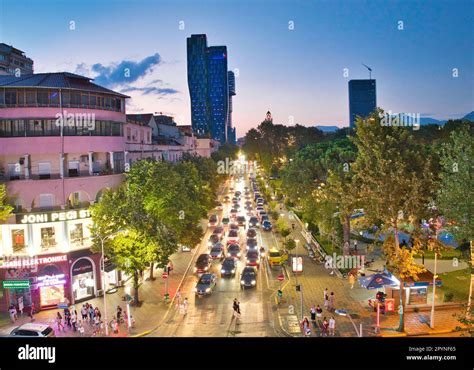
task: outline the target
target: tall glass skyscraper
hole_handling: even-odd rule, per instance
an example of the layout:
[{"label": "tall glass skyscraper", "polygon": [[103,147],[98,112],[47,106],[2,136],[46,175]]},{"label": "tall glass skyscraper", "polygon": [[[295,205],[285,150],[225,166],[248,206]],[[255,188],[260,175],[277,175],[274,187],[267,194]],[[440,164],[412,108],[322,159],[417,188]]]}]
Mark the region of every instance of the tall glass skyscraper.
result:
[{"label": "tall glass skyscraper", "polygon": [[210,129],[210,116],[208,100],[208,91],[207,58],[206,49],[207,51],[207,40],[206,35],[193,35],[187,39],[187,56],[188,78],[188,85],[190,94],[191,104],[192,127],[195,134],[200,137],[208,136]]},{"label": "tall glass skyscraper", "polygon": [[[227,58],[227,50],[226,46],[214,46],[208,47],[206,35],[191,35],[187,40],[188,84],[191,101],[191,114],[193,131],[199,137],[209,137],[223,143],[234,140],[231,138],[236,135],[229,122],[229,105],[231,92],[229,90]],[[235,86],[235,79],[233,79],[233,86]],[[234,89],[232,95],[235,95],[235,87]]]},{"label": "tall glass skyscraper", "polygon": [[355,122],[356,116],[367,117],[371,112],[375,111],[377,105],[376,100],[376,80],[372,79],[363,79],[359,80],[349,80],[349,100],[350,122],[350,127],[351,129],[355,128]]},{"label": "tall glass skyscraper", "polygon": [[235,128],[233,128],[232,117],[233,106],[232,103],[232,98],[235,94],[236,96],[235,83],[235,75],[233,71],[229,71],[227,72],[228,76],[228,82],[229,100],[228,104],[227,135],[227,141],[230,143],[234,144],[236,143],[236,139]]}]

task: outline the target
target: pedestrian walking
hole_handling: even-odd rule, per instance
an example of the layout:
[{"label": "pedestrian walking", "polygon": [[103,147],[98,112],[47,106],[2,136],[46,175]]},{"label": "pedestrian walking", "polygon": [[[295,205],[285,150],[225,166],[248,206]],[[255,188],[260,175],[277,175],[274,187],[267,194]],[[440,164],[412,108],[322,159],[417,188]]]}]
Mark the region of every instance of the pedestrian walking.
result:
[{"label": "pedestrian walking", "polygon": [[329,324],[326,318],[327,317],[324,317],[322,325],[322,331],[321,335],[324,336],[328,336],[328,330]]},{"label": "pedestrian walking", "polygon": [[93,325],[94,323],[94,310],[91,304],[89,307],[89,321],[90,325]]},{"label": "pedestrian walking", "polygon": [[305,336],[311,336],[311,330],[308,319],[309,318],[305,317],[301,324],[303,329],[303,332]]},{"label": "pedestrian walking", "polygon": [[351,289],[353,289],[355,281],[355,277],[353,273],[350,273],[349,276],[349,284],[351,285]]},{"label": "pedestrian walking", "polygon": [[329,294],[329,309],[330,311],[334,311],[335,303],[335,297],[334,292],[331,292],[330,296]]},{"label": "pedestrian walking", "polygon": [[357,251],[357,246],[358,248],[357,240],[354,240],[354,251],[358,252]]},{"label": "pedestrian walking", "polygon": [[61,314],[59,313],[61,312],[57,312],[56,318],[56,322],[58,327],[58,331],[59,331],[63,330],[64,332],[63,318]]},{"label": "pedestrian walking", "polygon": [[316,320],[316,308],[313,304],[310,310],[311,317],[311,321],[314,323]]},{"label": "pedestrian walking", "polygon": [[100,329],[100,320],[98,316],[94,316],[94,334],[92,335],[97,335],[99,333]]},{"label": "pedestrian walking", "polygon": [[328,288],[325,288],[324,291],[323,295],[323,299],[327,299],[325,298],[327,297],[329,293]]},{"label": "pedestrian walking", "polygon": [[71,328],[71,314],[69,308],[64,308],[64,318],[65,322],[69,328],[70,326]]},{"label": "pedestrian walking", "polygon": [[9,312],[11,322],[14,323],[17,319],[17,311],[15,306],[14,305],[10,305]]},{"label": "pedestrian walking", "polygon": [[117,309],[117,315],[116,313],[118,323],[120,324],[123,320],[124,321],[122,317],[122,309],[118,304]]},{"label": "pedestrian walking", "polygon": [[322,317],[322,312],[323,312],[322,308],[318,305],[317,304],[316,311],[316,315],[318,318]]},{"label": "pedestrian walking", "polygon": [[180,290],[178,288],[178,291],[177,291],[175,296],[177,300],[177,302],[176,307],[178,308],[180,306],[181,294]]},{"label": "pedestrian walking", "polygon": [[329,308],[329,296],[327,295],[325,295],[324,300],[324,306],[326,310]]},{"label": "pedestrian walking", "polygon": [[330,336],[334,336],[335,334],[335,321],[334,316],[331,316],[328,323],[329,333]]},{"label": "pedestrian walking", "polygon": [[185,298],[183,302],[183,307],[184,315],[187,315],[188,305],[188,298]]},{"label": "pedestrian walking", "polygon": [[87,319],[88,309],[84,303],[81,309],[81,311],[82,321],[88,320]]},{"label": "pedestrian walking", "polygon": [[35,313],[35,307],[34,303],[32,303],[30,309],[30,314],[31,322],[35,321],[34,315]]},{"label": "pedestrian walking", "polygon": [[77,315],[75,312],[75,309],[71,314],[70,318],[70,322],[74,332],[76,332],[77,328],[76,329]]},{"label": "pedestrian walking", "polygon": [[79,333],[81,337],[84,336],[84,331],[85,333],[84,327],[81,319],[78,324],[78,328],[77,328]]}]

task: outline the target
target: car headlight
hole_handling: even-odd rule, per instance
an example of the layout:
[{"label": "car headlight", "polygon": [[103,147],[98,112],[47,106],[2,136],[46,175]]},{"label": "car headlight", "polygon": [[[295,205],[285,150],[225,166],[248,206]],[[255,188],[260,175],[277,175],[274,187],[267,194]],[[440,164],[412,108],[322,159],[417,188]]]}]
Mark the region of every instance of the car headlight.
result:
[{"label": "car headlight", "polygon": [[207,265],[204,269],[206,272],[208,269]]},{"label": "car headlight", "polygon": [[253,285],[255,285],[256,284],[256,280],[252,280],[251,283]]},{"label": "car headlight", "polygon": [[195,288],[195,292],[198,292],[198,288]]},{"label": "car headlight", "polygon": [[235,269],[233,269],[232,268],[231,273],[235,273]]},{"label": "car headlight", "polygon": [[248,259],[245,260],[248,262],[250,262],[250,260]]},{"label": "car headlight", "polygon": [[207,289],[204,291],[209,292],[211,291],[211,288],[205,288]]},{"label": "car headlight", "polygon": [[237,256],[240,257],[241,255],[241,253],[237,253]]},{"label": "car headlight", "polygon": [[225,270],[223,269],[222,268],[221,273],[225,273]]},{"label": "car headlight", "polygon": [[241,280],[241,284],[245,284],[245,281],[243,280]]},{"label": "car headlight", "polygon": [[198,268],[197,270],[197,267],[194,267],[194,272],[197,272]]}]

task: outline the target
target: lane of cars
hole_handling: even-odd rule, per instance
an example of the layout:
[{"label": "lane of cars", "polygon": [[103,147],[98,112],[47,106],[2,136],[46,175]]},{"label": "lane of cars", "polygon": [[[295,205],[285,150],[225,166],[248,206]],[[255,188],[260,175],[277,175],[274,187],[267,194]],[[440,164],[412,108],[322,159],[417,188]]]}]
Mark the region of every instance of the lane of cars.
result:
[{"label": "lane of cars", "polygon": [[[251,174],[248,180],[241,177],[231,181],[228,192],[222,198],[222,203],[218,203],[216,210],[222,212],[221,217],[216,213],[209,215],[208,227],[213,231],[208,240],[208,252],[200,255],[195,262],[194,272],[200,277],[195,289],[196,295],[200,296],[211,295],[218,281],[217,274],[210,273],[214,260],[220,264],[220,278],[233,278],[239,276],[241,289],[254,288],[257,284],[258,270],[267,253],[264,247],[257,240],[257,229],[260,228],[265,231],[272,231],[272,225],[264,208],[265,200],[260,194],[255,178]],[[239,274],[239,266],[243,266]]]}]

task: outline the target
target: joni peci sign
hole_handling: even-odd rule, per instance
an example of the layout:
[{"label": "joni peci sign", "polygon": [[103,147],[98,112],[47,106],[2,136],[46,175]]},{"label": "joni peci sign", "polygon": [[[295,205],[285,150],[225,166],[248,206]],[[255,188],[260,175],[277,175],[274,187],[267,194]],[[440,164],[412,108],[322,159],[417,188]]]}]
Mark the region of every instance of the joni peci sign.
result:
[{"label": "joni peci sign", "polygon": [[4,280],[6,281],[2,281],[2,287],[5,289],[28,288],[30,287],[30,283],[29,280]]},{"label": "joni peci sign", "polygon": [[87,209],[83,209],[79,210],[74,210],[54,212],[37,213],[23,214],[16,214],[16,222],[19,224],[31,224],[51,222],[64,221],[88,218],[90,217],[90,211]]}]

